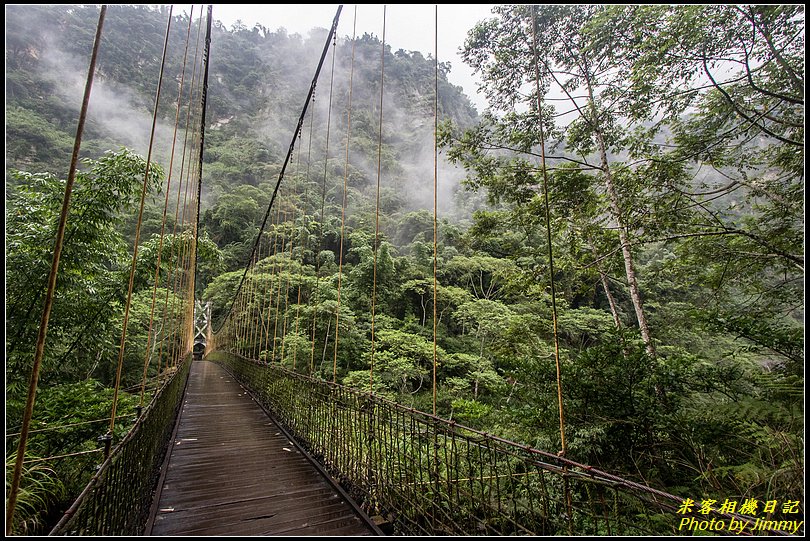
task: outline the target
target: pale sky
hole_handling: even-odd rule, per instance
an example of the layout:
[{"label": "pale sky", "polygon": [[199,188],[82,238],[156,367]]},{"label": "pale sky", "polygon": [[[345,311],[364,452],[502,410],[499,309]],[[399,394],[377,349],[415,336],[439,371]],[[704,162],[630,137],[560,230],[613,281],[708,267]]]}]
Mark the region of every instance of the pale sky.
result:
[{"label": "pale sky", "polygon": [[[213,9],[213,18],[220,21],[229,29],[238,19],[250,29],[258,22],[272,31],[283,26],[290,34],[297,33],[306,36],[313,27],[330,28],[338,4],[288,4],[222,5],[214,4]],[[482,97],[476,94],[476,87],[471,70],[462,61],[457,52],[464,42],[468,30],[478,21],[492,17],[491,12],[492,5],[480,4],[449,5],[438,5],[438,57],[440,62],[451,62],[452,68],[449,78],[451,83],[461,86],[481,113],[487,105]],[[394,49],[417,50],[426,56],[434,51],[435,5],[403,4],[386,6],[386,42]],[[382,37],[383,5],[364,4],[357,6],[357,36],[367,32]],[[338,36],[351,36],[355,5],[344,5],[338,27]],[[190,5],[175,5],[175,13],[188,12]],[[195,10],[195,18],[199,12],[198,6]]]}]

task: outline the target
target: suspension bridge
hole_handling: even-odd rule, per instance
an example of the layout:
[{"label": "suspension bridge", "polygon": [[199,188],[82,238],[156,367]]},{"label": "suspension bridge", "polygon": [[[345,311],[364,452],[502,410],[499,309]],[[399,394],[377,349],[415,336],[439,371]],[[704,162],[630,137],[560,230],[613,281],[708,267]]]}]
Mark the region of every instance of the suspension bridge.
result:
[{"label": "suspension bridge", "polygon": [[[302,366],[314,364],[316,321],[287,318],[288,304],[300,307],[318,291],[302,291],[302,284],[263,283],[253,278],[264,256],[292,255],[296,237],[285,234],[284,223],[297,220],[289,193],[286,206],[277,202],[285,172],[300,141],[307,110],[331,45],[333,71],[335,34],[342,9],[335,16],[307,96],[250,259],[222,324],[214,333],[210,307],[194,297],[212,9],[208,8],[204,32],[202,15],[195,33],[189,16],[185,54],[194,49],[190,66],[183,65],[175,126],[176,141],[183,95],[189,102],[174,223],[188,233],[188,242],[172,251],[169,276],[162,276],[159,254],[152,301],[153,317],[161,278],[185,304],[164,312],[161,328],[171,328],[175,340],[161,340],[160,350],[144,359],[144,380],[148,366],[159,365],[159,390],[139,411],[136,423],[119,443],[106,439],[103,464],[51,533],[60,535],[635,535],[691,533],[699,528],[683,528],[684,522],[712,523],[714,532],[729,533],[746,516],[684,507],[685,499],[568,459],[565,455],[562,407],[560,411],[562,448],[559,453],[536,449],[469,428],[436,415],[434,362],[434,411],[420,412],[372,393],[347,386],[282,366],[286,331],[311,324],[313,338],[310,359],[299,359]],[[11,526],[50,308],[46,302],[13,484],[7,510],[7,527]],[[70,177],[75,168],[105,12],[102,7]],[[58,233],[48,296],[53,297],[63,236]],[[373,388],[376,281],[372,291],[372,360],[368,389]],[[346,192],[345,179],[338,264],[342,270]],[[173,169],[169,164],[164,213],[165,229]],[[60,230],[63,234],[72,182],[68,181]],[[118,368],[119,380],[127,330],[128,298]],[[129,288],[131,299],[140,225],[139,218]],[[340,325],[334,322],[335,374]],[[338,279],[336,320],[340,318],[341,287]],[[117,414],[113,406],[108,434],[112,434]],[[191,71],[189,92],[182,92],[187,71]],[[154,118],[161,95],[158,81]],[[172,29],[170,10],[165,43]],[[268,220],[275,223],[272,235],[268,233]],[[383,115],[381,83],[379,114]],[[379,237],[379,206],[375,236]]]}]

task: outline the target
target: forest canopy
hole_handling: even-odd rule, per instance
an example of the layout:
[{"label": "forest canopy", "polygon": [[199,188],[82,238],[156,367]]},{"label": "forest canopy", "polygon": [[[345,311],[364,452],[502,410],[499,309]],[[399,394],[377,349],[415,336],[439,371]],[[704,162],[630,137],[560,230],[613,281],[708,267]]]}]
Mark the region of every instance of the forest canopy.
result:
[{"label": "forest canopy", "polygon": [[[212,305],[215,330],[226,321],[247,321],[256,326],[225,345],[240,354],[378,394],[423,411],[432,411],[435,329],[437,415],[547,452],[561,451],[560,408],[565,411],[566,456],[686,498],[800,501],[804,492],[804,8],[800,5],[524,5],[493,7],[492,16],[469,30],[462,55],[478,76],[490,107],[480,113],[447,78],[449,64],[438,69],[439,201],[434,272],[433,145],[434,58],[427,54],[384,47],[379,37],[362,32],[353,41],[343,25],[322,78],[264,232],[262,226],[326,32],[317,29],[306,37],[261,27],[214,25],[202,182],[196,297]],[[135,219],[167,8],[110,6],[74,202],[35,418],[37,426],[73,424],[102,417],[111,397]],[[80,103],[70,83],[82,79],[98,12],[93,6],[7,6],[6,93],[6,463],[9,470],[21,419],[55,228]],[[169,98],[158,108],[158,142],[148,183],[124,385],[137,387],[149,345],[177,339],[147,324],[159,243],[174,107]],[[42,505],[19,518],[18,532],[44,531],[48,510],[65,509],[93,468],[77,459],[34,474],[29,488]],[[33,458],[92,448],[96,434],[85,428],[61,434],[62,447],[42,437],[28,447]],[[185,30],[171,35],[166,70],[175,78],[181,67]],[[189,237],[179,230],[165,240],[166,261]],[[385,57],[384,106],[380,112],[380,49]],[[121,407],[134,407],[138,393],[124,393]],[[186,29],[188,15],[176,15],[176,27]],[[177,81],[168,81],[163,90],[176,93]],[[373,352],[376,377],[368,382]]]}]

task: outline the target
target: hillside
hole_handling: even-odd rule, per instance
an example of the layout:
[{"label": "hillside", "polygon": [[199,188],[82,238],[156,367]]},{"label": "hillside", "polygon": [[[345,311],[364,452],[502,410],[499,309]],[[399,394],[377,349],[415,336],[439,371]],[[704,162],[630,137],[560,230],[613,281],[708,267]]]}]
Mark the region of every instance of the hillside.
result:
[{"label": "hillside", "polygon": [[[479,115],[440,63],[438,234],[434,261],[433,194],[433,60],[417,52],[386,49],[382,119],[380,128],[380,39],[367,33],[351,41],[341,25],[264,233],[257,237],[327,32],[316,28],[305,37],[265,28],[213,26],[196,296],[212,304],[218,349],[353,387],[516,442],[571,458],[696,501],[755,500],[798,502],[804,489],[804,200],[803,9],[799,6],[497,6],[493,18],[470,29],[462,56],[478,73],[491,108]],[[127,151],[104,154],[125,146],[144,156],[167,15],[165,8],[110,6],[82,154],[90,159],[75,202],[91,219],[73,223],[77,242],[67,251],[41,381],[41,425],[67,422],[61,411],[86,406],[70,423],[81,421],[110,402],[136,218],[134,208],[144,158]],[[35,337],[50,248],[97,8],[74,6],[7,6],[7,425],[19,425]],[[178,339],[152,326],[150,312],[163,202],[157,191],[166,171],[188,18],[173,20],[156,147],[138,260],[133,263],[134,301],[123,371],[124,387],[162,375],[162,354],[148,351]],[[70,463],[52,477],[73,479],[88,468]],[[33,453],[69,453],[42,439]],[[85,432],[64,439],[86,448],[94,442]],[[64,506],[68,497],[49,489],[52,506]],[[167,299],[158,311],[169,313],[169,286],[154,287]],[[191,238],[177,234],[171,246]]]},{"label": "hillside", "polygon": [[[243,186],[257,187],[240,191],[255,198],[259,210],[238,227],[257,226],[277,177],[326,37],[326,29],[315,29],[307,36],[289,35],[282,29],[236,27],[229,29],[215,22],[212,43],[202,206],[205,216],[205,226],[222,248],[247,238],[234,239],[221,227],[231,209],[220,206],[222,195],[232,195]],[[75,6],[8,6],[7,99],[7,167],[35,172],[64,170],[68,162],[89,46],[97,16],[96,8]],[[145,155],[166,19],[165,8],[111,6],[106,22],[89,120],[81,155],[96,158],[106,149],[127,146]],[[432,178],[432,114],[433,61],[420,53],[386,48],[382,183],[395,201],[389,210],[405,212],[427,207],[432,198],[426,191]],[[378,130],[380,39],[366,33],[357,38],[352,111],[353,118],[352,187],[366,193],[376,179],[376,145]],[[328,58],[314,101],[314,140],[309,149],[312,164],[321,161],[325,150],[327,111],[331,91],[333,104],[330,158],[338,161],[345,153],[345,145],[351,53],[350,37],[339,26],[334,79]],[[462,126],[470,126],[478,115],[464,94],[446,80],[446,65],[440,71],[440,117]],[[157,162],[167,166],[177,81],[164,83],[155,149]],[[166,72],[180,75],[187,20],[176,15],[169,43]],[[456,216],[458,208],[450,196],[456,192],[461,174],[442,161],[442,209]],[[233,269],[244,264],[246,255],[240,251],[227,265]],[[155,206],[146,210],[147,217],[160,214]],[[146,235],[156,232],[148,217]],[[330,176],[328,183],[343,181]]]}]

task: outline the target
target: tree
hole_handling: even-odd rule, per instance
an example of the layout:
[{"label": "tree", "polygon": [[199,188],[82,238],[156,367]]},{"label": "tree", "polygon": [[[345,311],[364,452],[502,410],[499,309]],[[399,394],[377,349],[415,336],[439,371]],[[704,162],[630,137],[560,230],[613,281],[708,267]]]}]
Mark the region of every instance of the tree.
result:
[{"label": "tree", "polygon": [[[401,395],[407,393],[414,394],[423,389],[431,387],[428,377],[432,371],[433,361],[433,343],[420,336],[397,330],[382,329],[375,335],[375,363],[374,367],[375,379],[379,379],[382,386],[391,391],[395,391]],[[444,357],[445,353],[442,349],[438,348],[439,363]],[[370,352],[367,357],[370,364]]]},{"label": "tree", "polygon": [[[352,238],[352,248],[349,256],[360,260],[348,273],[348,280],[346,280],[346,300],[351,306],[355,313],[368,313],[370,318],[375,271],[374,264],[374,250],[371,244],[371,235],[364,235],[357,230]],[[385,311],[394,296],[396,279],[394,261],[391,253],[392,249],[391,245],[385,241],[381,241],[377,250],[376,281],[376,299],[377,311]]]},{"label": "tree", "polygon": [[[112,390],[105,386],[114,380],[114,364],[120,332],[115,323],[120,319],[128,275],[127,246],[121,232],[124,214],[133,211],[139,199],[146,168],[145,160],[125,148],[96,160],[84,159],[85,170],[77,172],[49,328],[32,427],[46,430],[41,434],[34,434],[27,445],[27,455],[43,457],[95,449],[100,431],[96,422],[110,411]],[[34,346],[51,259],[50,255],[66,182],[51,174],[10,171],[14,180],[7,203],[7,263],[6,424],[17,428],[21,421]],[[91,474],[92,458],[88,455],[57,462],[54,467],[34,467],[23,489],[29,505],[22,511],[20,528],[43,527],[50,506],[67,505],[61,499],[75,496]],[[147,182],[148,190],[160,189],[162,170],[153,163]],[[137,352],[138,359],[128,364],[131,368],[143,366],[142,351],[130,336],[130,353]],[[119,406],[122,413],[138,399],[122,392]],[[123,436],[130,424],[123,420],[117,426],[117,436]]]},{"label": "tree", "polygon": [[[122,302],[123,269],[128,267],[125,262],[127,248],[119,229],[124,212],[132,211],[138,199],[145,169],[145,160],[125,148],[118,152],[110,152],[99,160],[82,160],[88,169],[77,173],[53,309],[42,377],[44,386],[53,381],[74,381],[84,377],[90,368],[114,348],[111,323]],[[52,175],[12,171],[16,184],[9,198],[6,212],[7,228],[7,378],[10,397],[17,396],[28,375],[50,261],[49,257],[65,182]],[[159,189],[162,173],[161,167],[152,165],[147,185],[152,189]]]},{"label": "tree", "polygon": [[453,315],[454,319],[465,327],[472,330],[479,342],[479,366],[485,366],[485,348],[488,342],[496,340],[505,333],[508,328],[510,319],[513,313],[509,307],[497,301],[486,299],[479,299],[460,305]]},{"label": "tree", "polygon": [[206,213],[206,226],[210,230],[213,240],[222,246],[248,240],[255,240],[255,234],[251,239],[246,233],[252,232],[259,215],[259,207],[255,197],[251,194],[243,193],[248,190],[240,190],[235,193],[222,195],[212,209]]},{"label": "tree", "polygon": [[440,269],[443,281],[465,287],[476,298],[490,300],[505,297],[510,293],[511,282],[517,273],[517,268],[511,260],[477,254],[469,257],[461,255],[454,257]]},{"label": "tree", "polygon": [[432,306],[433,284],[432,280],[422,279],[414,279],[404,282],[401,286],[402,291],[406,296],[418,298],[418,302],[421,309],[421,314],[420,323],[424,327],[427,316],[427,307],[429,302]]},{"label": "tree", "polygon": [[[614,47],[627,58],[628,80],[632,81],[633,91],[645,97],[669,123],[674,149],[658,158],[662,164],[687,163],[698,179],[692,186],[670,186],[682,202],[695,210],[690,220],[684,221],[675,233],[664,237],[676,250],[684,271],[713,292],[703,299],[704,318],[718,328],[746,338],[763,350],[780,356],[794,373],[802,362],[797,354],[803,343],[797,301],[802,295],[803,266],[804,108],[804,15],[802,6],[696,6],[686,9],[651,6],[630,10],[607,10],[600,25],[603,37],[607,27],[618,29]],[[697,175],[703,170],[711,171],[711,175]]]},{"label": "tree", "polygon": [[496,371],[491,360],[462,353],[456,353],[446,357],[442,367],[445,376],[444,381],[461,398],[469,396],[469,392],[472,391],[473,400],[478,400],[480,392],[496,393],[505,389],[506,381]]},{"label": "tree", "polygon": [[[575,157],[553,156],[553,164],[561,160],[574,164],[587,175],[591,183],[600,183],[606,196],[603,210],[611,219],[607,226],[616,229],[629,292],[634,308],[638,326],[649,354],[656,354],[642,300],[633,252],[634,243],[628,218],[632,204],[626,198],[638,189],[631,184],[634,176],[626,175],[625,186],[619,186],[616,169],[623,170],[627,167],[608,155],[627,149],[629,136],[620,122],[634,105],[633,99],[611,100],[612,92],[624,95],[626,71],[621,68],[608,44],[593,41],[588,30],[603,8],[596,6],[544,6],[536,15],[525,6],[505,6],[494,10],[500,17],[483,23],[472,30],[465,46],[464,59],[483,75],[486,92],[494,108],[506,112],[502,119],[489,115],[490,128],[467,136],[452,155],[458,160],[472,167],[477,176],[475,183],[495,188],[494,196],[521,205],[531,205],[538,196],[537,151],[532,149],[540,141],[540,128],[546,132],[546,141],[555,136]],[[575,118],[566,125],[553,125],[555,109],[549,106],[538,109],[553,88],[563,93]],[[516,157],[511,158],[482,156],[487,148],[499,148]],[[519,101],[529,110],[519,114],[515,108]],[[595,164],[589,159],[596,152]]]}]

